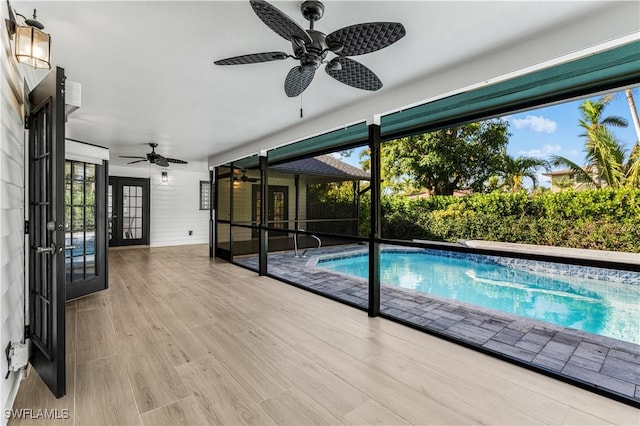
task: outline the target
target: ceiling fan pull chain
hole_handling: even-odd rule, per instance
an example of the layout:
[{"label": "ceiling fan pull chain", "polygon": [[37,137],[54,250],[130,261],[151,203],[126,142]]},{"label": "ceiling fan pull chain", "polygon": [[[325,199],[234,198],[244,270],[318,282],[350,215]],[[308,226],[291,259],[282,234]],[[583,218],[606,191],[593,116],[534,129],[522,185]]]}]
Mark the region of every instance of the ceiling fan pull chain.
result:
[{"label": "ceiling fan pull chain", "polygon": [[302,98],[302,94],[300,94],[300,117],[302,120],[303,116],[303,111]]}]

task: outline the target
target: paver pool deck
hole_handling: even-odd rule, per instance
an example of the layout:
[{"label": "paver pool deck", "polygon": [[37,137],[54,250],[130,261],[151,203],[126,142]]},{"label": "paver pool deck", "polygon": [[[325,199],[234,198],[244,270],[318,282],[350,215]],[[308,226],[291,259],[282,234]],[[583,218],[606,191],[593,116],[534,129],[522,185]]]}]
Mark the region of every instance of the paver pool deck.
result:
[{"label": "paver pool deck", "polygon": [[[434,333],[487,350],[592,387],[596,387],[629,400],[636,404],[640,403],[640,345],[540,321],[383,284],[381,288],[381,313],[400,319]],[[368,305],[368,281],[315,266],[319,257],[339,254],[346,254],[366,250],[361,246],[350,246],[328,247],[313,251],[313,255],[307,258],[297,257],[291,252],[270,253],[268,259],[268,271],[271,275],[366,309]],[[258,256],[235,258],[236,263],[258,270]]]}]

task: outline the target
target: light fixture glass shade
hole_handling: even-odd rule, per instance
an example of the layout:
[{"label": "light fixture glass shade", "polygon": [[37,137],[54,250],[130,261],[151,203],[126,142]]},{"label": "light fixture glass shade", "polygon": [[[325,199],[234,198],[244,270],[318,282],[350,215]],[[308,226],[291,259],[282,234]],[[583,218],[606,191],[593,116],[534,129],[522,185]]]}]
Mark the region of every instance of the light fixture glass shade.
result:
[{"label": "light fixture glass shade", "polygon": [[161,175],[161,182],[163,183],[167,183],[168,181],[168,173],[165,171],[163,171]]},{"label": "light fixture glass shade", "polygon": [[50,69],[50,44],[51,40],[49,35],[32,26],[17,26],[16,31],[16,57],[19,62],[35,68]]}]

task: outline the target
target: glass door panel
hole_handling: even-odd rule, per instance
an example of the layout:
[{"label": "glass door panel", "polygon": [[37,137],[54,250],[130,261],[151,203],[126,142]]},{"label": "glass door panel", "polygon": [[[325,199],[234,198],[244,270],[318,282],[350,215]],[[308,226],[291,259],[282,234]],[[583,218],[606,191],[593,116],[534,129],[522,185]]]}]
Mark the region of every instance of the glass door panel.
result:
[{"label": "glass door panel", "polygon": [[123,211],[122,218],[123,220],[122,239],[142,239],[143,221],[143,203],[142,186],[123,186],[122,193],[122,201]]},{"label": "glass door panel", "polygon": [[110,246],[113,236],[113,198],[112,200],[113,194],[113,185],[109,184],[108,186],[107,209],[107,220],[108,240]]},{"label": "glass door panel", "polygon": [[65,166],[65,183],[67,195],[65,197],[66,202],[65,209],[67,217],[65,223],[65,253],[66,275],[68,283],[94,278],[96,274],[95,261],[95,229],[96,195],[95,164],[71,161],[67,160]]},{"label": "glass door panel", "polygon": [[65,278],[67,289],[67,299],[76,298],[106,288],[105,266],[106,248],[104,242],[105,214],[95,215],[104,210],[104,187],[105,179],[103,166],[90,163],[66,160],[65,166]]},{"label": "glass door panel", "polygon": [[116,177],[111,176],[109,180],[108,204],[107,213],[109,220],[109,246],[135,245],[149,245],[149,211],[150,207],[149,196],[149,179]]}]

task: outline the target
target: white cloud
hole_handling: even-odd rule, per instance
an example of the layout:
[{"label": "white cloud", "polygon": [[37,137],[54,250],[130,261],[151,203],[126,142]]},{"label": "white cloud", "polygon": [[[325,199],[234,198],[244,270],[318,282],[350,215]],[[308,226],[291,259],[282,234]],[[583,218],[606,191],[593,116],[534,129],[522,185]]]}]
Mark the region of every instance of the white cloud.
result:
[{"label": "white cloud", "polygon": [[540,115],[537,116],[533,115],[528,115],[524,118],[513,118],[509,117],[509,120],[513,125],[516,129],[524,129],[528,128],[536,132],[543,133],[554,133],[558,127],[558,123],[548,118],[546,118]]},{"label": "white cloud", "polygon": [[551,184],[551,181],[549,177],[545,176],[544,175],[545,172],[537,172],[538,186],[549,188],[550,188]]},{"label": "white cloud", "polygon": [[530,151],[519,151],[519,154],[524,156],[531,157],[540,157],[544,158],[552,155],[557,154],[562,151],[562,147],[559,145],[546,144],[543,147],[529,150]]}]

